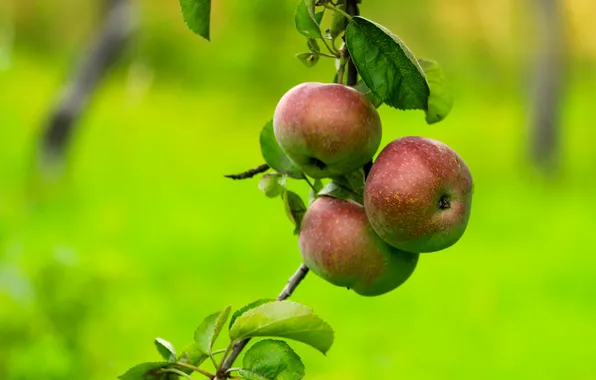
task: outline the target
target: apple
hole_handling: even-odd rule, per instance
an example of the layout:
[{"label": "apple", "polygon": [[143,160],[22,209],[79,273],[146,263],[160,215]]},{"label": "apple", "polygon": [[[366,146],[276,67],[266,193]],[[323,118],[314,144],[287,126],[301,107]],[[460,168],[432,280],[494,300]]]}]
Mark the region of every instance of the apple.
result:
[{"label": "apple", "polygon": [[364,195],[364,206],[371,225],[380,237],[389,244],[402,250],[421,253],[442,250],[456,243],[463,235],[470,217],[473,188],[473,181],[469,168],[460,156],[444,143],[423,137],[410,136],[398,139],[387,145],[381,152],[372,167],[366,181]]},{"label": "apple", "polygon": [[305,264],[311,271],[334,285],[351,288],[360,295],[373,296],[386,293],[396,288],[408,279],[416,267],[419,254],[404,252],[389,245],[376,234],[370,225],[363,206],[351,200],[342,200],[324,196],[314,201],[303,218],[299,237],[299,247]]},{"label": "apple", "polygon": [[324,178],[343,175],[355,171],[371,160],[378,148],[381,140],[381,121],[376,109],[365,96],[353,88],[339,84],[315,83],[310,82],[298,85],[288,91],[281,99],[275,109],[273,121],[274,133],[278,143],[292,161],[307,175],[314,178]]}]

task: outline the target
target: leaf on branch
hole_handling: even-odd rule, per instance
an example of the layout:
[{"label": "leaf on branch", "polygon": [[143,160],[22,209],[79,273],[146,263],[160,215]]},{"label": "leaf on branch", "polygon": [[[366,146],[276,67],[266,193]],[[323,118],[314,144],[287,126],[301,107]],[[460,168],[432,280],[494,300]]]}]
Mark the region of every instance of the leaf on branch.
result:
[{"label": "leaf on branch", "polygon": [[307,41],[307,45],[310,51],[314,53],[318,53],[320,52],[320,48],[316,39],[312,38],[308,38]]},{"label": "leaf on branch", "polygon": [[210,39],[210,20],[211,0],[180,0],[180,4],[184,20],[190,30],[209,41]]},{"label": "leaf on branch", "polygon": [[287,190],[283,195],[283,199],[286,213],[291,222],[295,225],[294,233],[298,234],[300,230],[302,221],[307,209],[305,204],[300,196],[294,192]]},{"label": "leaf on branch", "polygon": [[338,199],[345,200],[352,200],[357,202],[363,205],[363,197],[352,190],[346,186],[342,186],[341,184],[337,182],[332,180],[317,194],[320,196],[327,196]]},{"label": "leaf on branch", "polygon": [[[177,358],[177,361],[189,364],[198,367],[206,360],[209,356],[201,350],[196,342],[193,342],[184,347],[184,348]],[[182,371],[188,374],[194,372],[190,369],[186,368],[178,368]]]},{"label": "leaf on branch", "polygon": [[364,169],[359,169],[343,176],[348,185],[351,190],[357,194],[362,196],[364,193],[365,180]]},{"label": "leaf on branch", "polygon": [[265,161],[275,170],[280,173],[288,175],[291,178],[298,179],[302,179],[304,175],[302,172],[286,154],[279,145],[275,137],[273,127],[273,122],[269,121],[263,128],[260,135],[260,146],[262,155]]},{"label": "leaf on branch", "polygon": [[374,106],[376,108],[380,107],[383,103],[383,101],[374,94],[368,87],[364,81],[360,80],[357,84],[352,87],[357,90],[363,94]]},{"label": "leaf on branch", "polygon": [[232,316],[230,322],[229,326],[230,330],[231,328],[238,317],[239,317],[249,310],[253,309],[266,303],[272,302],[276,301],[273,299],[259,299],[235,311]]},{"label": "leaf on branch", "polygon": [[333,177],[331,182],[328,183],[317,195],[324,195],[343,200],[353,200],[363,205],[363,199],[365,180],[364,169],[359,169],[343,176]]},{"label": "leaf on branch", "polygon": [[443,120],[450,112],[453,106],[453,96],[450,89],[447,85],[443,70],[437,62],[429,60],[419,59],[417,60],[423,69],[430,87],[430,96],[428,100],[428,108],[426,112],[426,120],[429,125]]},{"label": "leaf on branch", "polygon": [[223,311],[212,314],[206,317],[196,330],[194,336],[195,341],[199,349],[204,353],[208,355],[211,355],[213,345],[229,316],[232,307],[228,305]]},{"label": "leaf on branch", "polygon": [[346,43],[353,61],[361,77],[373,93],[387,104],[392,107],[404,110],[411,109],[427,110],[430,90],[422,69],[413,54],[403,42],[392,32],[380,25],[361,17],[356,16],[349,22],[346,32]]},{"label": "leaf on branch", "polygon": [[243,367],[239,372],[240,376],[249,380],[301,380],[305,375],[305,368],[300,358],[286,342],[279,340],[266,339],[254,344],[246,353],[243,359]]},{"label": "leaf on branch", "polygon": [[264,175],[259,182],[258,187],[267,197],[272,198],[282,195],[285,190],[286,186],[286,176],[279,173],[270,173]]},{"label": "leaf on branch", "polygon": [[176,352],[174,346],[168,341],[159,337],[154,340],[154,343],[158,351],[163,358],[164,359],[170,362],[175,361],[176,359]]},{"label": "leaf on branch", "polygon": [[324,15],[324,11],[320,11],[315,13],[315,21],[319,27],[321,23]]},{"label": "leaf on branch", "polygon": [[311,308],[292,301],[276,301],[259,306],[246,312],[237,318],[230,331],[230,338],[235,341],[253,337],[278,337],[291,339],[305,343],[315,348],[324,354],[328,351],[333,342],[334,334],[332,328],[315,314]]},{"label": "leaf on branch", "polygon": [[117,378],[124,380],[166,380],[168,375],[160,371],[165,368],[167,368],[172,365],[172,363],[166,362],[146,362],[148,363],[143,363],[130,368],[127,372]]},{"label": "leaf on branch", "polygon": [[303,35],[310,38],[321,38],[321,31],[319,26],[323,16],[323,12],[314,13],[314,1],[310,0],[302,0],[298,6],[295,15],[295,25],[297,30]]},{"label": "leaf on branch", "polygon": [[[346,27],[346,17],[339,12],[334,11],[332,14],[330,27],[327,31],[327,35],[329,39],[334,40],[343,32],[345,31]],[[345,12],[346,9],[345,4],[345,0],[341,0],[337,3],[339,3],[336,7]]]},{"label": "leaf on branch", "polygon": [[318,54],[314,53],[301,53],[296,55],[296,56],[305,66],[310,68],[311,67],[315,66],[319,61],[320,57]]}]

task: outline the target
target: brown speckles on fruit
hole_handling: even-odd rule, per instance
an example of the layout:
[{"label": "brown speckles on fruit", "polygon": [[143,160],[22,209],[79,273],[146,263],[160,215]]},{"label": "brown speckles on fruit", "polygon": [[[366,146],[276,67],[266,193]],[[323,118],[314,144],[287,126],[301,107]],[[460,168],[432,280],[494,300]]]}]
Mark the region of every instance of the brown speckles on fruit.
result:
[{"label": "brown speckles on fruit", "polygon": [[377,150],[381,139],[381,122],[375,107],[359,92],[347,86],[337,84],[303,83],[289,90],[279,101],[274,114],[274,133],[279,144],[289,157],[308,175],[314,178],[322,178],[343,175],[358,169],[370,161]]},{"label": "brown speckles on fruit", "polygon": [[349,287],[359,294],[370,296],[382,294],[391,291],[404,282],[411,274],[416,266],[418,255],[401,251],[384,242],[374,231],[369,223],[363,206],[352,201],[346,201],[324,196],[316,200],[308,210],[303,220],[299,240],[299,247],[305,263],[313,272],[333,284],[344,287]]},{"label": "brown speckles on fruit", "polygon": [[435,140],[412,136],[397,139],[384,148],[373,165],[367,179],[364,196],[365,208],[371,224],[377,233],[388,243],[402,250],[418,252],[430,252],[447,248],[453,244],[463,235],[470,215],[472,192],[472,179],[469,169],[462,159],[448,146]]}]

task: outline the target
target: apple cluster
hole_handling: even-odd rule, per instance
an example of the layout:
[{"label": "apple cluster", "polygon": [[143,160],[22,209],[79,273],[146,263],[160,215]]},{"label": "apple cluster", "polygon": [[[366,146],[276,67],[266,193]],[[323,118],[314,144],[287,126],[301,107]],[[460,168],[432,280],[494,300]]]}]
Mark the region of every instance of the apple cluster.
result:
[{"label": "apple cluster", "polygon": [[[420,253],[435,252],[451,246],[459,240],[465,231],[470,215],[473,186],[471,173],[462,158],[448,146],[438,141],[422,137],[408,136],[392,141],[383,149],[374,162],[365,180],[362,204],[352,199],[340,199],[328,196],[320,196],[311,204],[303,218],[299,236],[299,246],[304,262],[314,273],[333,284],[352,289],[359,294],[367,296],[379,295],[395,289],[409,278],[416,267]],[[363,94],[353,88],[339,84],[303,83],[289,90],[280,100],[275,110],[273,123],[275,138],[290,159],[307,175],[316,179],[337,178],[361,169],[372,160],[380,146],[382,131],[381,121],[377,110]]]}]

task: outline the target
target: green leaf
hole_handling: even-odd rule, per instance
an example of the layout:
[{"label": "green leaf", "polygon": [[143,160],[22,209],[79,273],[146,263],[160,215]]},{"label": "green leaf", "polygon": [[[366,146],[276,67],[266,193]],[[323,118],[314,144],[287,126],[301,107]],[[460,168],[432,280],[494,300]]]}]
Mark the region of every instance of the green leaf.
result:
[{"label": "green leaf", "polygon": [[268,173],[263,176],[259,182],[258,187],[267,197],[272,198],[282,195],[285,190],[286,184],[286,176],[278,173]]},{"label": "green leaf", "polygon": [[343,176],[345,179],[350,189],[359,195],[363,195],[364,193],[365,177],[363,168],[358,170],[354,171]]},{"label": "green leaf", "polygon": [[220,333],[223,326],[227,320],[231,310],[231,306],[228,305],[223,311],[212,314],[206,317],[196,330],[194,335],[194,339],[199,349],[204,353],[210,355],[214,343]]},{"label": "green leaf", "polygon": [[291,339],[305,343],[317,349],[323,353],[327,353],[333,342],[333,331],[329,325],[313,313],[311,308],[292,301],[276,301],[259,306],[246,312],[237,318],[230,331],[230,337],[234,342],[245,338],[271,336]]},{"label": "green leaf", "polygon": [[320,11],[320,12],[315,13],[315,22],[320,26],[322,20],[324,15],[324,11]]},{"label": "green leaf", "polygon": [[363,197],[352,190],[348,186],[344,186],[336,181],[334,180],[328,183],[320,192],[319,190],[318,196],[327,196],[338,199],[345,200],[352,200],[357,202],[363,205]]},{"label": "green leaf", "polygon": [[[345,31],[346,27],[346,20],[345,16],[338,12],[333,11],[332,14],[330,27],[327,32],[328,37],[334,41],[341,33]],[[340,4],[336,7],[343,11],[346,11],[345,5],[345,1],[341,0],[339,2]]]},{"label": "green leaf", "polygon": [[230,330],[231,328],[238,317],[239,317],[249,310],[267,303],[275,301],[274,299],[259,299],[235,311],[232,316],[230,322],[229,326]]},{"label": "green leaf", "polygon": [[359,169],[357,170],[342,176],[333,177],[331,182],[323,189],[319,193],[319,195],[325,195],[339,199],[346,200],[353,200],[359,203],[363,204],[363,199],[365,180],[364,169]]},{"label": "green leaf", "polygon": [[314,13],[314,1],[310,0],[301,1],[297,8],[295,15],[295,25],[297,30],[302,34],[307,37],[312,38],[321,38],[321,33],[319,24],[323,14],[320,11],[320,15]]},{"label": "green leaf", "polygon": [[307,45],[310,51],[314,53],[318,53],[320,52],[320,48],[318,43],[316,39],[312,38],[308,38],[307,41]]},{"label": "green leaf", "polygon": [[117,378],[124,380],[165,380],[167,375],[167,374],[159,372],[161,369],[166,368],[172,364],[168,362],[146,362],[148,363],[143,363],[130,368],[127,372]]},{"label": "green leaf", "polygon": [[319,179],[315,179],[313,185],[314,189],[312,188],[310,189],[309,194],[309,206],[316,200],[318,192],[322,190],[323,188],[323,184],[321,180]]},{"label": "green leaf", "polygon": [[319,55],[311,53],[301,53],[296,55],[297,58],[307,67],[312,67],[316,65],[319,61],[320,58]]},{"label": "green leaf", "polygon": [[302,220],[306,211],[306,206],[301,197],[297,194],[289,190],[284,193],[283,198],[286,213],[291,222],[295,225],[294,233],[297,234],[301,227]]},{"label": "green leaf", "polygon": [[260,146],[262,155],[265,161],[275,170],[280,173],[285,174],[294,179],[302,179],[304,175],[302,172],[285,153],[278,144],[274,134],[273,125],[272,121],[268,121],[263,128],[260,135]]},{"label": "green leaf", "polygon": [[427,110],[430,91],[422,69],[413,54],[399,38],[388,30],[380,25],[361,17],[353,17],[346,30],[346,42],[354,63],[361,77],[374,94],[390,106],[403,110],[410,109],[416,109]]},{"label": "green leaf", "polygon": [[380,107],[383,103],[383,101],[374,94],[368,87],[365,82],[361,80],[355,85],[352,87],[362,93],[374,106],[376,108]]},{"label": "green leaf", "polygon": [[[184,347],[184,348],[178,356],[177,360],[184,363],[190,364],[194,366],[199,367],[209,356],[201,350],[196,342],[193,342]],[[189,369],[185,368],[180,368],[180,370],[188,374],[192,373],[193,371]]]},{"label": "green leaf", "polygon": [[453,106],[453,97],[451,91],[447,85],[443,70],[437,62],[429,60],[419,59],[417,60],[423,69],[430,87],[430,96],[428,100],[428,108],[426,112],[426,120],[429,125],[443,120],[450,112]]},{"label": "green leaf", "polygon": [[176,352],[174,346],[168,341],[159,337],[154,340],[154,343],[158,351],[162,357],[166,360],[171,362],[176,360]]},{"label": "green leaf", "polygon": [[252,346],[246,353],[243,359],[243,368],[239,371],[239,375],[249,380],[301,380],[305,375],[305,368],[300,358],[285,341],[267,339],[259,342]]},{"label": "green leaf", "polygon": [[210,20],[211,0],[180,0],[180,4],[184,20],[190,30],[210,41]]}]

